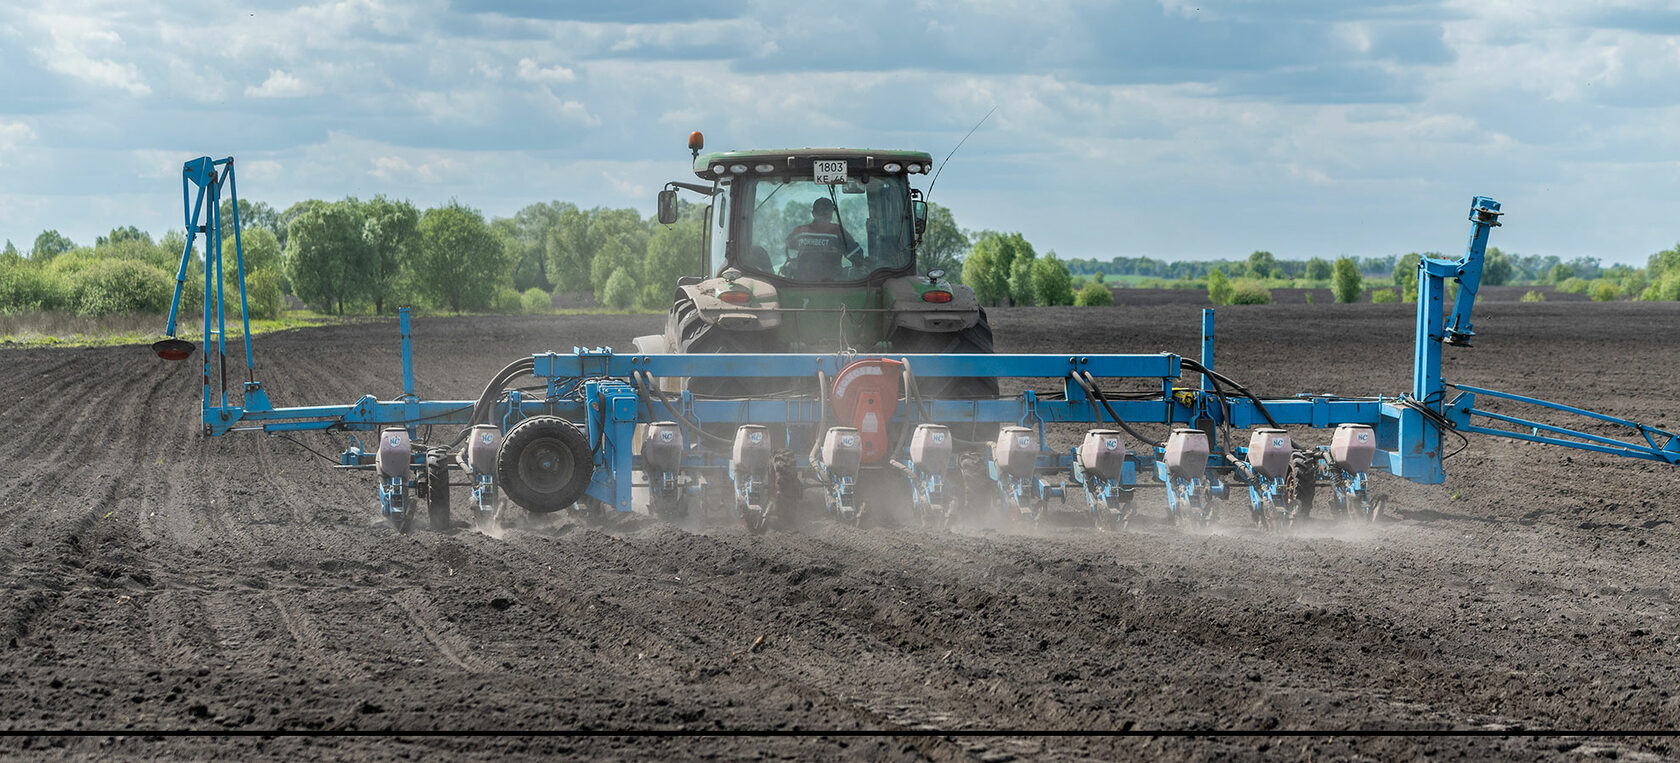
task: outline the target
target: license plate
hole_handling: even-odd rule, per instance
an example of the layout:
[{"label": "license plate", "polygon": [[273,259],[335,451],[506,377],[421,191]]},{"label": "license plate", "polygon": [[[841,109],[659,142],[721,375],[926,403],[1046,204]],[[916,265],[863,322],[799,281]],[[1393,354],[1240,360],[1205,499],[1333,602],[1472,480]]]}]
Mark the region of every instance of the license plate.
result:
[{"label": "license plate", "polygon": [[837,184],[845,182],[848,178],[847,173],[847,163],[843,160],[813,160],[814,182],[824,184]]}]

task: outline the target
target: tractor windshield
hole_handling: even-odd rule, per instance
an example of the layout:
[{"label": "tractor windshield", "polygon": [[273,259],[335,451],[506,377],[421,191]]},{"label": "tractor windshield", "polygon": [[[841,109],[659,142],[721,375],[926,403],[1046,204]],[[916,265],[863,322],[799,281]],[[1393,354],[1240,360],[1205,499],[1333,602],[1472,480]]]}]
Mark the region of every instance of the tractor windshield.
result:
[{"label": "tractor windshield", "polygon": [[876,271],[904,269],[913,263],[913,238],[908,216],[908,194],[903,176],[858,176],[836,185],[817,183],[809,178],[758,177],[749,179],[741,198],[750,200],[749,234],[740,241],[740,265],[746,269],[805,283],[861,281]]}]

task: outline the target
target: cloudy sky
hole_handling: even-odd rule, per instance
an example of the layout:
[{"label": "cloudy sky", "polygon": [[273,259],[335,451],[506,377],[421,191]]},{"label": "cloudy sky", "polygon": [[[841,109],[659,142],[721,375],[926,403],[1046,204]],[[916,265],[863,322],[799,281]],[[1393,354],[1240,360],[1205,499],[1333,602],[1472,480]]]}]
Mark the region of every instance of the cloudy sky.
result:
[{"label": "cloudy sky", "polygon": [[1493,243],[1509,251],[1634,262],[1680,241],[1680,7],[1671,2],[1163,0],[1157,2],[853,0],[841,3],[731,1],[349,0],[330,2],[8,0],[0,9],[0,234],[26,251],[41,229],[55,228],[84,244],[113,227],[133,224],[158,234],[180,225],[180,165],[196,155],[236,156],[242,196],[283,208],[300,199],[388,194],[427,207],[454,199],[499,217],[537,200],[638,208],[647,214],[663,181],[688,178],[688,131],[703,129],[710,149],[834,145],[927,150],[941,160],[989,109],[998,109],[945,167],[932,200],[951,207],[963,228],[1022,231],[1037,248],[1070,257],[1236,258],[1261,248],[1289,258],[1461,249],[1472,195],[1494,196],[1509,212]]}]

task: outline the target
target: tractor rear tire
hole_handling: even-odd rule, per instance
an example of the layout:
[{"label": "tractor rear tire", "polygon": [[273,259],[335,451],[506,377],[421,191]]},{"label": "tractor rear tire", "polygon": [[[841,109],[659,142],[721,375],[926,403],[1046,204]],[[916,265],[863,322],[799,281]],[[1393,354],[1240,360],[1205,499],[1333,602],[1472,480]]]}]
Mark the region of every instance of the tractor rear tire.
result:
[{"label": "tractor rear tire", "polygon": [[533,513],[550,513],[570,507],[582,497],[592,478],[593,460],[587,437],[572,423],[556,416],[541,415],[524,420],[509,430],[497,455],[496,477],[505,495],[515,503]]},{"label": "tractor rear tire", "polygon": [[[774,354],[787,352],[788,348],[779,345],[778,333],[773,330],[732,330],[704,322],[692,300],[680,297],[671,308],[664,337],[668,352],[684,354]],[[755,396],[784,391],[807,381],[802,379],[760,378],[732,378],[714,377],[690,379],[688,389],[696,395],[713,397],[732,397]]]},{"label": "tractor rear tire", "polygon": [[[979,318],[973,326],[956,332],[944,333],[930,333],[901,329],[894,334],[892,344],[894,353],[917,354],[994,354],[993,335],[984,310],[980,310]],[[930,377],[916,376],[916,386],[923,397],[951,399],[990,399],[1000,397],[1000,388],[996,377]],[[990,441],[997,433],[997,424],[951,425],[952,435],[960,440],[978,443]]]},{"label": "tractor rear tire", "polygon": [[[972,326],[955,332],[933,333],[901,329],[894,333],[892,343],[894,353],[917,354],[991,354],[995,353],[993,334],[984,310],[980,310],[977,322]],[[931,397],[958,398],[995,398],[1000,394],[996,377],[917,377],[917,383],[923,395]]]}]

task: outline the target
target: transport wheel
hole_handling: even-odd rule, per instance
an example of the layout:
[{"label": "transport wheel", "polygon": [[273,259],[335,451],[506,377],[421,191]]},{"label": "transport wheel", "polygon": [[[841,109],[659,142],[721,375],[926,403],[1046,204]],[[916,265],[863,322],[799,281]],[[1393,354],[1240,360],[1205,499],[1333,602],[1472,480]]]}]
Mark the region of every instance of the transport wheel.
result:
[{"label": "transport wheel", "polygon": [[436,532],[445,532],[451,528],[451,500],[447,456],[442,454],[428,454],[426,461],[427,499],[430,528]]},{"label": "transport wheel", "polygon": [[504,494],[516,504],[534,513],[550,513],[567,508],[583,496],[592,476],[593,464],[587,437],[576,426],[559,417],[543,415],[526,419],[509,430],[497,455],[496,476]]}]

